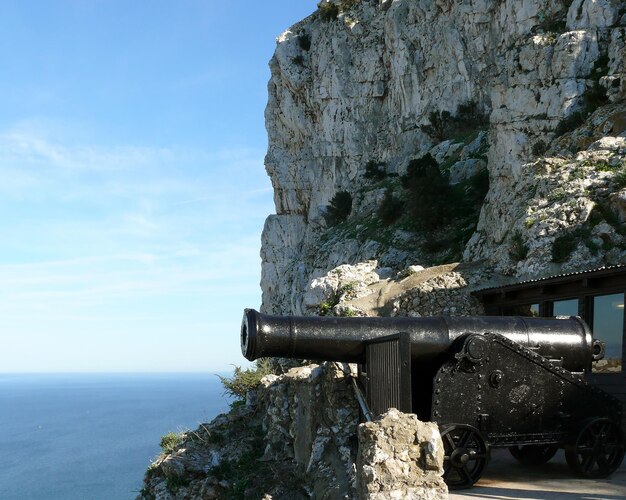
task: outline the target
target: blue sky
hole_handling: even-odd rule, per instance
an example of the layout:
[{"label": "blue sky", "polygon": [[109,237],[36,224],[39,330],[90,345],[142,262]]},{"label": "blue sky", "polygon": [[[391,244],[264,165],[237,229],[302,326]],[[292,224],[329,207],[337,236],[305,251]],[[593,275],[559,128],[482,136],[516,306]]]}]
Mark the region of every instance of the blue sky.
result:
[{"label": "blue sky", "polygon": [[260,234],[265,217],[273,211],[271,185],[262,165],[267,143],[263,114],[267,98],[268,63],[275,46],[275,36],[316,9],[316,0],[217,1],[3,0],[0,4],[0,189],[0,372],[169,371],[220,371],[245,362],[239,353],[238,332],[243,308],[260,306]]}]

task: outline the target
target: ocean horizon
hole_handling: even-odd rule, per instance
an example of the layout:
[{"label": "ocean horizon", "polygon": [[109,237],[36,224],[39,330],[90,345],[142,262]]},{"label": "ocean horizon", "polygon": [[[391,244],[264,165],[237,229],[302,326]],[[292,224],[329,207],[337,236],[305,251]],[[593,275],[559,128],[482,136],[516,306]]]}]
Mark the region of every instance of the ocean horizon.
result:
[{"label": "ocean horizon", "polygon": [[142,487],[143,476],[148,466],[161,452],[159,444],[161,436],[169,432],[192,430],[229,408],[219,377],[212,373],[84,373],[18,374],[0,373],[0,498],[4,500],[65,500],[134,499]]}]

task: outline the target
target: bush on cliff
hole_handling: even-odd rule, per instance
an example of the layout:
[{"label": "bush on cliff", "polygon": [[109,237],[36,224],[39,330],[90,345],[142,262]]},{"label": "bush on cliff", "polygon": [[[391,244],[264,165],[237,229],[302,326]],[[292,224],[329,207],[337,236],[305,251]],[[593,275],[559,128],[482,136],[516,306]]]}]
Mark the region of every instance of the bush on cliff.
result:
[{"label": "bush on cliff", "polygon": [[330,226],[334,226],[346,220],[352,211],[352,196],[346,191],[338,191],[330,201],[330,204],[327,209],[325,215],[326,222]]},{"label": "bush on cliff", "polygon": [[430,230],[440,227],[449,219],[450,206],[449,199],[451,192],[450,187],[440,171],[437,162],[430,154],[426,154],[424,157],[412,160],[409,164],[406,175],[402,176],[402,183],[409,193],[407,204],[408,211],[415,225],[420,228]]},{"label": "bush on cliff", "polygon": [[319,14],[321,19],[325,21],[330,21],[334,20],[338,17],[339,13],[339,8],[336,4],[329,2],[319,2],[318,7]]},{"label": "bush on cliff", "polygon": [[169,432],[161,437],[160,446],[164,453],[170,453],[185,440],[185,433],[179,433]]},{"label": "bush on cliff", "polygon": [[402,216],[404,209],[404,203],[401,199],[394,197],[392,189],[387,189],[377,213],[379,217],[386,226],[389,226],[397,221]]},{"label": "bush on cliff", "polygon": [[386,167],[385,163],[370,160],[365,167],[365,171],[363,177],[366,179],[371,180],[375,182],[379,182],[385,179],[388,175],[385,168]]},{"label": "bush on cliff", "polygon": [[247,392],[259,386],[262,378],[266,375],[273,373],[271,366],[270,360],[266,358],[262,358],[257,360],[252,368],[243,369],[238,366],[236,366],[232,377],[224,377],[218,375],[227,395],[234,398],[235,402],[245,400]]},{"label": "bush on cliff", "polygon": [[454,115],[447,111],[434,111],[429,114],[429,124],[425,125],[421,127],[422,131],[438,142],[449,139],[462,140],[477,130],[485,127],[489,123],[489,119],[486,113],[481,110],[475,101],[470,101],[459,105]]}]

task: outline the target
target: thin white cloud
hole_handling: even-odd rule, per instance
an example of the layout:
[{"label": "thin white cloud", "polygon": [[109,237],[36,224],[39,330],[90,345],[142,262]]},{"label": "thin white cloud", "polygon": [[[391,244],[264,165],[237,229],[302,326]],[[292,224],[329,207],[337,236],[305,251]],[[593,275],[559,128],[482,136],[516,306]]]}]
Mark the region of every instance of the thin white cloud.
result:
[{"label": "thin white cloud", "polygon": [[257,306],[260,300],[260,234],[265,216],[273,209],[270,183],[263,170],[263,152],[246,148],[211,151],[177,148],[114,147],[78,144],[26,125],[0,134],[0,208],[5,216],[0,221],[3,246],[0,250],[0,332],[9,332],[5,361],[30,352],[32,345],[42,346],[53,337],[55,344],[76,339],[91,345],[115,335],[129,342],[160,344],[152,341],[156,331],[166,345],[169,335],[180,335],[187,339],[193,334],[182,331],[187,327],[203,339],[208,335],[219,341],[224,329],[214,325],[225,314],[235,326],[230,326],[236,343],[237,324],[242,307]]}]

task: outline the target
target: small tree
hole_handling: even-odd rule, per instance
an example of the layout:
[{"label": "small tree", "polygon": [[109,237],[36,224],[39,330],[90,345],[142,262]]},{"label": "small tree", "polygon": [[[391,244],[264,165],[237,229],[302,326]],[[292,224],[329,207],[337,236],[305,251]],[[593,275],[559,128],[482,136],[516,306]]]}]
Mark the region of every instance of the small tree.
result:
[{"label": "small tree", "polygon": [[451,189],[446,180],[440,172],[437,162],[429,153],[419,159],[412,160],[409,164],[406,175],[402,179],[402,183],[409,193],[409,198],[407,202],[408,210],[417,226],[426,229],[434,229],[447,222],[450,212]]},{"label": "small tree", "polygon": [[311,47],[311,37],[308,33],[304,32],[301,32],[297,37],[298,43],[301,49],[305,51],[309,51]]},{"label": "small tree", "polygon": [[404,205],[403,201],[394,197],[391,189],[387,189],[378,211],[378,215],[385,225],[388,226],[397,221],[403,213]]},{"label": "small tree", "polygon": [[570,233],[564,234],[555,238],[552,245],[552,261],[558,263],[562,263],[567,261],[576,248],[578,243],[575,235]]},{"label": "small tree", "polygon": [[375,182],[383,181],[387,176],[387,174],[384,163],[376,162],[371,160],[366,164],[365,169],[364,178],[372,180]]},{"label": "small tree", "polygon": [[447,111],[434,111],[429,113],[429,124],[421,127],[422,131],[437,141],[443,141],[448,136],[451,118],[452,118],[451,113]]},{"label": "small tree", "polygon": [[525,242],[522,234],[520,230],[516,230],[513,234],[510,241],[509,250],[509,256],[516,262],[518,262],[526,259],[529,251],[529,247]]},{"label": "small tree", "polygon": [[321,19],[325,21],[330,21],[334,20],[338,17],[339,13],[339,7],[335,4],[331,2],[325,1],[322,0],[318,5],[318,8]]},{"label": "small tree", "polygon": [[248,391],[254,389],[259,385],[261,380],[264,376],[272,373],[271,364],[269,358],[262,358],[257,360],[252,368],[243,369],[236,365],[232,377],[228,377],[218,376],[224,388],[226,394],[236,400],[244,400]]},{"label": "small tree", "polygon": [[348,191],[338,191],[331,200],[325,216],[327,222],[330,226],[334,226],[346,220],[350,214],[352,209],[352,197]]}]

